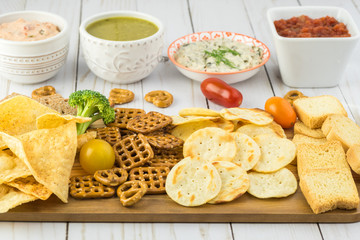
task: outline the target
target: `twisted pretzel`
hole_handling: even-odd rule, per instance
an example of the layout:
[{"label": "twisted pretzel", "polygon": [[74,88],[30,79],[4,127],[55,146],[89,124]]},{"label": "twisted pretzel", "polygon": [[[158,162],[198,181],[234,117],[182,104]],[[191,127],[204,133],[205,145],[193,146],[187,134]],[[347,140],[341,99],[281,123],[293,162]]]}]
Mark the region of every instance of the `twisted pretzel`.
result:
[{"label": "twisted pretzel", "polygon": [[117,194],[120,198],[121,203],[124,207],[128,207],[133,205],[139,201],[145,194],[147,190],[147,184],[141,181],[133,180],[135,181],[128,181],[119,186],[117,190]]}]

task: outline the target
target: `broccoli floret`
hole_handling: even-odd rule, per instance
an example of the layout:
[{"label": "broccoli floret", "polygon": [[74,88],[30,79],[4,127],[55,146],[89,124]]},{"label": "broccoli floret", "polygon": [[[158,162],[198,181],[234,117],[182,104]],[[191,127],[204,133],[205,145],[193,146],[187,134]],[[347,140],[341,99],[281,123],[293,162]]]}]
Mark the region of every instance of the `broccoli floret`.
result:
[{"label": "broccoli floret", "polygon": [[92,123],[97,120],[102,118],[105,124],[115,121],[115,110],[111,107],[107,98],[98,92],[90,90],[80,90],[72,93],[69,97],[69,105],[77,108],[77,116],[88,117],[92,118],[91,121],[79,124],[77,122],[77,135],[83,134]]}]

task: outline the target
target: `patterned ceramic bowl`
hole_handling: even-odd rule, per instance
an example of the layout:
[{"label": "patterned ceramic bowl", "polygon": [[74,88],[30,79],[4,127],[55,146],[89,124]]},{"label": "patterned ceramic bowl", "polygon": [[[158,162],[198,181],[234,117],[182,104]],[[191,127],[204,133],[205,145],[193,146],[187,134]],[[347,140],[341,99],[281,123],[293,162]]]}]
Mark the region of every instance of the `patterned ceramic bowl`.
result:
[{"label": "patterned ceramic bowl", "polygon": [[[98,14],[87,19],[81,24],[80,28],[81,44],[83,55],[90,70],[96,75],[101,78],[114,83],[125,84],[136,82],[148,76],[155,68],[161,59],[162,55],[164,28],[162,23],[157,18],[143,13],[132,11],[115,11]],[[110,17],[118,17],[120,16],[141,18],[149,21],[158,26],[159,30],[153,35],[142,39],[131,41],[111,41],[98,38],[91,35],[86,31],[86,27],[93,22]]]},{"label": "patterned ceramic bowl", "polygon": [[[232,32],[218,31],[208,31],[206,32],[200,32],[187,35],[180,38],[171,43],[168,49],[168,54],[169,58],[180,72],[187,77],[194,80],[201,81],[212,77],[219,78],[226,82],[230,84],[246,80],[256,74],[260,69],[260,67],[266,63],[270,57],[270,52],[268,48],[265,44],[254,38],[245,35]],[[218,38],[226,38],[247,44],[247,45],[260,47],[263,51],[263,59],[262,63],[258,65],[251,68],[240,71],[230,72],[208,72],[195,70],[185,67],[180,64],[175,60],[174,56],[176,52],[182,45],[203,40],[208,40],[215,39]]]},{"label": "patterned ceramic bowl", "polygon": [[35,41],[15,41],[0,39],[0,75],[3,77],[19,83],[30,84],[41,82],[53,77],[60,69],[64,64],[68,52],[69,36],[69,30],[67,22],[61,17],[52,13],[37,11],[21,11],[5,14],[0,16],[0,24],[14,21],[20,18],[22,18],[28,21],[35,20],[42,22],[49,22],[55,24],[60,29],[60,33],[47,39]]}]

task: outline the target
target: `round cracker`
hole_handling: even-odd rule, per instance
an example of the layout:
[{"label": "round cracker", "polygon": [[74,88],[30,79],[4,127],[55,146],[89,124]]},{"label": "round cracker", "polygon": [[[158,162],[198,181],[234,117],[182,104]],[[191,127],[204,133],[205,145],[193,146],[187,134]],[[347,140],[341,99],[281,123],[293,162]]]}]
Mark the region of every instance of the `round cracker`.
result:
[{"label": "round cracker", "polygon": [[205,116],[216,117],[220,117],[220,113],[216,111],[209,109],[205,108],[201,108],[195,107],[193,108],[186,108],[182,109],[179,111],[179,115],[182,117],[191,116]]},{"label": "round cracker", "polygon": [[236,120],[251,123],[258,125],[265,125],[270,124],[273,120],[273,119],[272,115],[263,110],[255,108],[251,109],[245,108],[229,108],[225,109],[221,109],[220,114],[224,119],[229,120]]},{"label": "round cracker", "polygon": [[213,122],[209,120],[204,120],[206,121],[202,121],[196,122],[183,124],[176,126],[173,130],[172,128],[171,133],[172,135],[181,139],[184,141],[193,133],[198,130],[203,128],[210,127],[216,127],[217,125]]},{"label": "round cracker", "polygon": [[261,173],[253,172],[249,173],[250,185],[248,192],[252,195],[258,198],[279,198],[288,196],[294,193],[297,189],[297,181],[294,175],[291,171],[286,168],[284,168],[272,173]]},{"label": "round cracker", "polygon": [[285,132],[284,131],[281,126],[274,122],[270,123],[272,124],[261,126],[253,124],[247,124],[238,128],[236,131],[237,132],[243,133],[253,138],[259,135],[264,134],[272,134],[276,135],[280,137],[286,138]]},{"label": "round cracker", "polygon": [[217,161],[212,163],[215,167],[219,173],[221,178],[221,189],[219,193],[215,198],[211,199],[208,203],[214,204],[226,202],[229,202],[239,197],[245,193],[249,187],[250,181],[249,183],[249,178],[247,172],[242,168],[231,162],[223,161]]},{"label": "round cracker", "polygon": [[211,163],[204,161],[199,158],[194,158],[186,157],[174,166],[167,176],[165,187],[167,195],[173,200],[179,204],[185,206],[198,206],[206,203],[210,200],[217,196],[221,188],[221,178],[217,170]]},{"label": "round cracker", "polygon": [[235,132],[231,133],[235,140],[237,146],[237,150],[235,158],[232,162],[238,165],[247,171],[253,168],[259,160],[261,155],[261,152],[259,147],[257,143],[250,137],[245,134],[238,132]]},{"label": "round cracker", "polygon": [[279,137],[271,134],[266,134],[260,135],[254,138],[255,142],[259,145],[261,151],[261,155],[260,159],[257,163],[252,169],[258,172],[273,172],[278,170],[284,167],[290,163],[295,158],[296,152],[296,147],[294,143],[288,139]]},{"label": "round cracker", "polygon": [[232,135],[223,130],[219,128],[213,127],[209,127],[198,130],[192,134],[190,136],[185,142],[183,147],[183,151],[184,157],[199,157],[204,160],[209,162],[216,161],[233,161],[235,157],[236,153],[236,144],[234,139]]}]

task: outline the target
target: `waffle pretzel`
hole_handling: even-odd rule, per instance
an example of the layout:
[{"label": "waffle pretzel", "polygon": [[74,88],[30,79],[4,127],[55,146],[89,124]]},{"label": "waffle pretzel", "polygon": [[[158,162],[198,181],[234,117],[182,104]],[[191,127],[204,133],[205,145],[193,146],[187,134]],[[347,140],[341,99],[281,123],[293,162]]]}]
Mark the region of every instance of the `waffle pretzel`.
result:
[{"label": "waffle pretzel", "polygon": [[70,179],[70,195],[75,198],[80,199],[102,198],[108,198],[114,196],[115,192],[113,188],[105,186],[96,180],[93,175],[88,175],[84,176],[75,176]]},{"label": "waffle pretzel", "polygon": [[178,148],[170,149],[154,149],[154,156],[153,158],[149,160],[148,165],[151,167],[169,167],[170,169],[176,164],[184,158],[183,155],[183,148],[181,147],[176,147]]},{"label": "waffle pretzel", "polygon": [[152,91],[146,94],[145,96],[145,100],[148,102],[152,103],[156,106],[161,108],[165,108],[171,105],[173,101],[173,96],[169,92],[161,90],[155,90],[157,91]]},{"label": "waffle pretzel", "polygon": [[139,115],[144,115],[145,113],[145,111],[141,109],[129,108],[114,108],[115,112],[115,118],[114,122],[107,124],[107,126],[112,127],[117,127],[121,129],[126,129],[127,123],[135,117]]},{"label": "waffle pretzel", "polygon": [[87,131],[95,131],[97,132],[97,136],[96,138],[104,140],[113,146],[115,143],[121,139],[121,135],[119,129],[116,127],[103,127],[105,128],[100,128],[90,129]]},{"label": "waffle pretzel", "polygon": [[115,156],[116,164],[126,170],[129,170],[133,168],[141,166],[148,162],[154,155],[153,151],[151,147],[147,141],[144,135],[139,134],[137,135],[131,135],[117,142],[113,147],[115,152]]},{"label": "waffle pretzel", "polygon": [[144,115],[141,115],[137,116],[133,119],[128,122],[126,128],[132,131],[134,131],[140,133],[145,134],[156,131],[165,127],[172,123],[172,118],[158,112],[157,112],[152,111]]},{"label": "waffle pretzel", "polygon": [[147,135],[146,136],[146,137],[148,141],[151,146],[160,149],[172,149],[183,145],[184,141],[181,139],[174,136],[173,135],[161,132],[154,132]]},{"label": "waffle pretzel", "polygon": [[297,90],[292,90],[288,92],[287,92],[285,96],[284,95],[284,99],[285,99],[292,105],[293,105],[293,101],[297,100],[295,99],[306,97],[303,93]]},{"label": "waffle pretzel", "polygon": [[170,168],[166,167],[138,167],[132,169],[129,174],[129,179],[132,180],[138,180],[143,181],[147,184],[148,188],[147,193],[150,194],[158,194],[165,193],[165,186],[166,178],[169,172],[170,172]]},{"label": "waffle pretzel", "polygon": [[127,129],[119,129],[121,137],[121,139],[123,139],[127,137],[132,135],[136,135],[137,133],[134,132]]},{"label": "waffle pretzel", "polygon": [[130,102],[134,99],[134,93],[131,91],[126,89],[114,88],[110,90],[109,99],[110,106],[114,106],[116,104],[122,104]]},{"label": "waffle pretzel", "polygon": [[117,194],[120,199],[121,204],[125,207],[128,207],[133,205],[139,201],[145,194],[147,191],[147,184],[141,181],[133,180],[135,181],[128,181],[119,186],[117,190]]},{"label": "waffle pretzel", "polygon": [[94,178],[99,182],[106,186],[108,186],[115,187],[120,185],[126,181],[128,177],[128,174],[126,170],[121,168],[113,168],[111,169],[99,170],[94,173]]},{"label": "waffle pretzel", "polygon": [[52,95],[56,93],[56,91],[54,87],[52,86],[44,86],[42,87],[41,87],[32,91],[32,98],[37,100],[38,99],[41,97],[46,96]]}]

